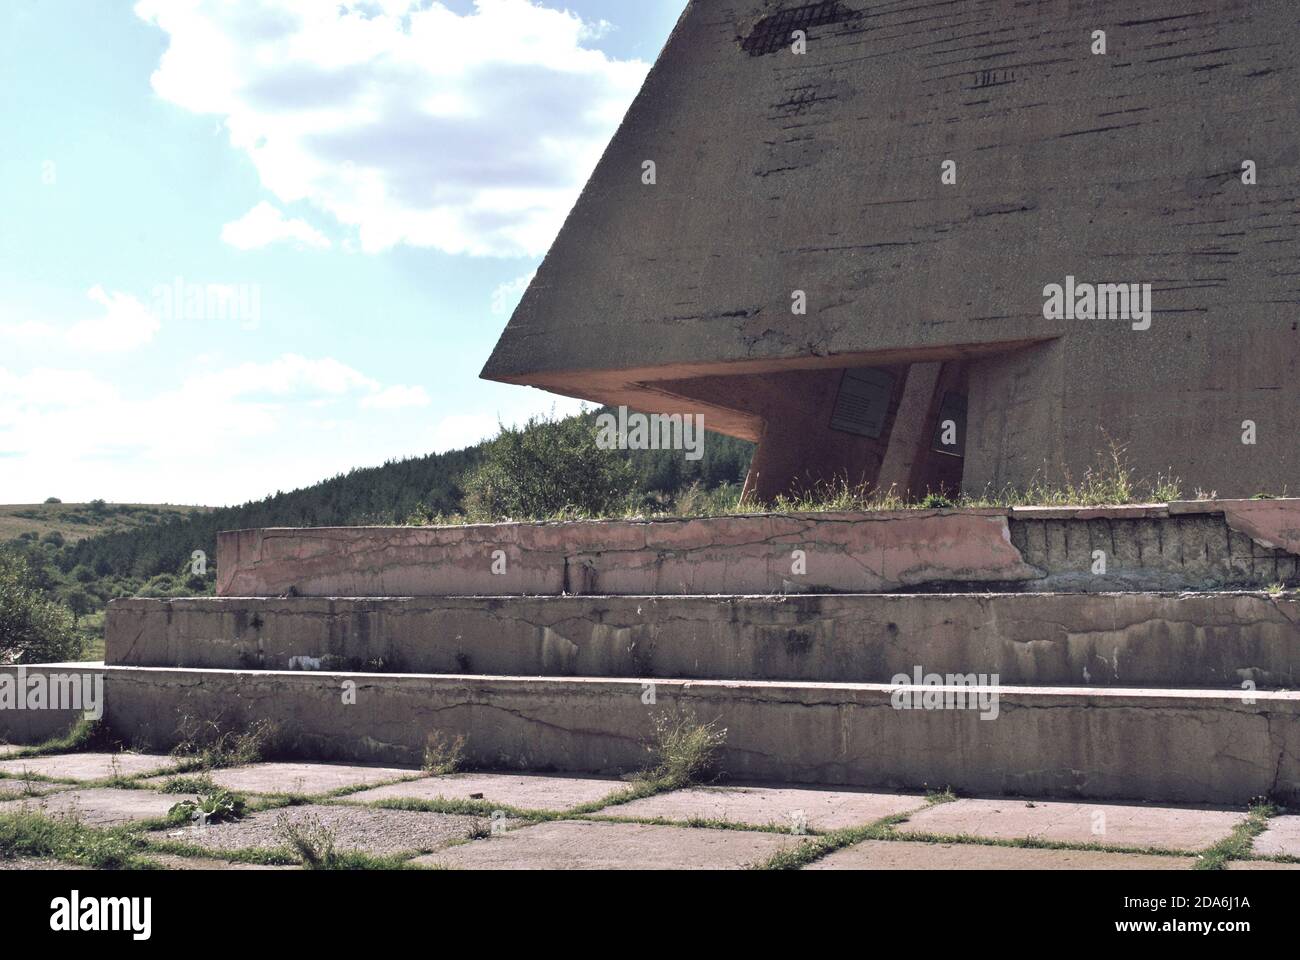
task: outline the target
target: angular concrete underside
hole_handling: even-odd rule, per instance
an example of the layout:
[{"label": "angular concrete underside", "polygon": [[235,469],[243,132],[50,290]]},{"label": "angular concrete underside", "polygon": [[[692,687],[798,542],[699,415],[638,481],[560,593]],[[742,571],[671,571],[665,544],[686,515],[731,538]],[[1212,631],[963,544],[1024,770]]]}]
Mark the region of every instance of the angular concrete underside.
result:
[{"label": "angular concrete underside", "polygon": [[[352,596],[755,594],[990,589],[1041,591],[1191,590],[1260,586],[1295,581],[1300,572],[1300,500],[1204,501],[1132,507],[932,511],[744,516],[680,520],[480,525],[459,527],[256,530],[223,533],[218,540],[218,594],[224,596]],[[796,550],[803,554],[804,568],[796,573]],[[1106,567],[1098,573],[1099,553]]]},{"label": "angular concrete underside", "polygon": [[[1300,693],[1259,691],[1253,706],[1222,692],[999,687],[999,716],[985,721],[973,710],[895,710],[891,687],[883,685],[692,681],[659,681],[655,689],[659,708],[681,707],[728,730],[720,762],[736,778],[886,787],[953,786],[967,792],[1058,797],[1129,798],[1240,804],[1261,795],[1300,800]],[[278,726],[279,747],[308,758],[413,764],[421,761],[428,732],[466,736],[469,762],[502,769],[615,772],[644,766],[653,713],[643,704],[644,684],[635,680],[344,674],[108,667],[109,725],[157,748],[174,742],[182,717],[219,717],[232,724],[270,720]],[[349,683],[355,685],[355,703],[344,702]]]},{"label": "angular concrete underside", "polygon": [[[1300,401],[1300,345],[1294,265],[1300,254],[1300,161],[1294,119],[1300,112],[1300,23],[1291,0],[1189,4],[1179,0],[1014,3],[986,0],[950,4],[714,0],[691,3],[501,338],[483,376],[647,411],[704,413],[709,427],[761,442],[756,461],[781,474],[773,489],[802,469],[875,480],[892,454],[896,432],[928,441],[940,390],[914,408],[896,392],[879,440],[831,430],[831,409],[845,368],[884,367],[910,380],[909,366],[959,366],[967,395],[964,489],[1082,476],[1109,438],[1123,444],[1139,476],[1169,475],[1230,497],[1284,492],[1300,466],[1300,439],[1292,420]],[[1152,326],[1139,332],[1126,320],[1045,320],[1043,288],[1068,277],[1095,284],[1152,283]],[[789,27],[807,26],[808,53],[790,53]],[[799,23],[766,19],[782,10],[797,18],[816,9],[829,14]],[[1258,424],[1259,444],[1241,444],[1244,420]],[[940,183],[945,160],[957,163],[956,184]],[[1108,32],[1105,56],[1091,50],[1097,29]],[[1257,164],[1257,184],[1241,182],[1246,159]],[[791,312],[796,289],[807,294],[807,314]],[[656,163],[657,183],[642,183],[644,162]]]},{"label": "angular concrete underside", "polygon": [[624,597],[128,600],[109,607],[106,654],[109,665],[274,670],[335,670],[391,673],[773,680],[887,683],[921,665],[926,673],[998,676],[1003,684],[1240,689],[1247,680],[1259,688],[1300,686],[1300,600],[1245,594],[854,595],[778,597]]}]

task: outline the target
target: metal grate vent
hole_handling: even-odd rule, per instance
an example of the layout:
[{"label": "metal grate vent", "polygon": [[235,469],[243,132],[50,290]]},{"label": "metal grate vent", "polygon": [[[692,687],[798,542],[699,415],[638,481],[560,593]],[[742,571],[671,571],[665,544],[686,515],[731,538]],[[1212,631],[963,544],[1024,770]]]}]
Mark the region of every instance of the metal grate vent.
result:
[{"label": "metal grate vent", "polygon": [[788,48],[792,42],[793,31],[842,22],[857,18],[861,14],[845,7],[839,0],[824,0],[820,2],[783,10],[762,19],[742,42],[742,49],[752,56],[760,56]]}]

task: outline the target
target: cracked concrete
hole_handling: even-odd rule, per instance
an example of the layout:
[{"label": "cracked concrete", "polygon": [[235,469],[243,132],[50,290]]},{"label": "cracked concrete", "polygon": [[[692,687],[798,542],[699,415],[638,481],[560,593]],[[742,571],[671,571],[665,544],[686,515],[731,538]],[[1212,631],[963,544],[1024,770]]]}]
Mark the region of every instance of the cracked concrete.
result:
[{"label": "cracked concrete", "polygon": [[1247,680],[1258,688],[1295,687],[1300,679],[1300,599],[1229,593],[1163,595],[1111,594],[804,595],[787,597],[615,597],[342,599],[303,598],[264,600],[213,599],[115,601],[108,612],[107,655],[109,665],[289,669],[308,661],[327,671],[398,673],[798,680],[887,683],[921,664],[927,672],[996,674],[1006,684],[1212,687],[1241,690]]},{"label": "cracked concrete", "polygon": [[646,709],[642,682],[603,679],[330,674],[111,667],[109,725],[167,742],[183,715],[222,715],[231,725],[269,719],[277,725],[280,749],[303,758],[419,765],[427,735],[465,736],[467,761],[482,768],[619,774],[646,766],[653,714],[679,707],[728,730],[719,758],[728,775],[738,779],[898,788],[942,784],[972,792],[1070,797],[1156,799],[1179,802],[1240,803],[1267,793],[1282,799],[1300,797],[1300,693],[1255,690],[1251,704],[1238,693],[1208,690],[998,687],[998,718],[983,720],[975,710],[895,710],[890,685],[731,681],[657,681],[655,710]]}]

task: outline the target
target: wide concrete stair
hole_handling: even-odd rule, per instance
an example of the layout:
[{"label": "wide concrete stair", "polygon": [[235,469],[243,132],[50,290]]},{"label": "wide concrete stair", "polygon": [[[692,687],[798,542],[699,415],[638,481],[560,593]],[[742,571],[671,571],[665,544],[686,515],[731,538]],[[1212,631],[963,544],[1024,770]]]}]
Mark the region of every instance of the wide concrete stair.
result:
[{"label": "wide concrete stair", "polygon": [[1167,504],[1107,510],[957,511],[721,518],[710,520],[394,529],[248,531],[222,535],[217,599],[116,601],[108,609],[107,723],[122,738],[165,748],[196,720],[236,727],[270,720],[281,750],[307,758],[418,764],[430,735],[464,739],[470,763],[504,769],[622,772],[643,767],[657,715],[683,711],[727,729],[720,765],[732,778],[887,787],[946,787],[977,793],[1238,803],[1260,796],[1300,800],[1300,600],[1278,587],[1295,584],[1300,542],[1300,501]]}]

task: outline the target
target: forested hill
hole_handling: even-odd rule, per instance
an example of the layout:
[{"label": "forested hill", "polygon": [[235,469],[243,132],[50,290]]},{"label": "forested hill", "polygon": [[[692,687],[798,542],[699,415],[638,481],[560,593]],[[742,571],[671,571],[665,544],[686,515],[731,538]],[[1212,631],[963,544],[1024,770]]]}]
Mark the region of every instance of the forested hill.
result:
[{"label": "forested hill", "polygon": [[[415,512],[452,515],[464,510],[464,480],[485,460],[491,441],[463,450],[388,463],[378,467],[354,470],[310,487],[236,507],[218,509],[186,519],[178,517],[138,529],[95,537],[67,547],[57,566],[90,570],[97,579],[112,576],[144,580],[163,574],[183,574],[194,550],[202,550],[214,561],[216,536],[219,531],[262,527],[371,525],[405,522]],[[649,503],[671,503],[678,493],[696,484],[707,490],[743,481],[753,449],[749,443],[710,433],[703,447],[703,459],[689,462],[680,451],[642,451],[619,454],[630,460],[634,495]],[[591,424],[599,411],[563,421],[573,429],[580,420]],[[546,430],[546,421],[539,421],[523,430]]]},{"label": "forested hill", "polygon": [[129,531],[89,538],[70,548],[72,565],[89,567],[98,576],[114,575],[146,579],[159,574],[180,572],[197,549],[214,559],[217,532],[258,527],[367,525],[400,522],[424,505],[435,511],[454,512],[460,505],[459,479],[476,465],[482,455],[482,444],[469,449],[388,463],[378,467],[355,470],[309,487],[287,493],[279,492],[263,500],[235,507],[222,508],[188,519],[177,518]]}]

